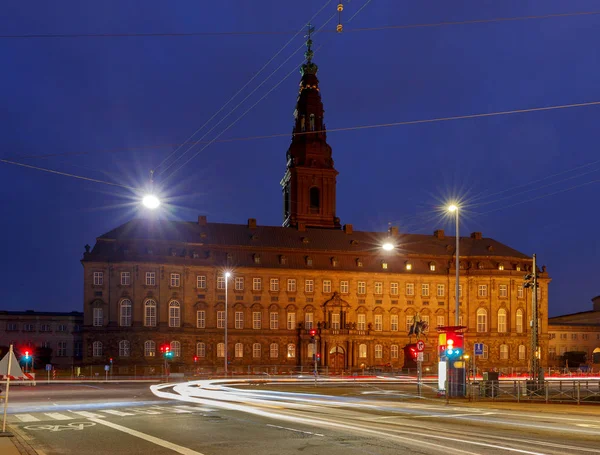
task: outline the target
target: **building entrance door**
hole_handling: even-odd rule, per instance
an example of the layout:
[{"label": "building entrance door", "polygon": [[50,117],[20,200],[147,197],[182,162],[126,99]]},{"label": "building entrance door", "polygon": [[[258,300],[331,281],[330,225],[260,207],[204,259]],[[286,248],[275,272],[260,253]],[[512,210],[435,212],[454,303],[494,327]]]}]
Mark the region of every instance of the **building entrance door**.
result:
[{"label": "building entrance door", "polygon": [[343,348],[338,345],[330,350],[329,357],[329,368],[331,372],[336,373],[341,373],[345,368],[346,363],[345,360],[345,352]]}]

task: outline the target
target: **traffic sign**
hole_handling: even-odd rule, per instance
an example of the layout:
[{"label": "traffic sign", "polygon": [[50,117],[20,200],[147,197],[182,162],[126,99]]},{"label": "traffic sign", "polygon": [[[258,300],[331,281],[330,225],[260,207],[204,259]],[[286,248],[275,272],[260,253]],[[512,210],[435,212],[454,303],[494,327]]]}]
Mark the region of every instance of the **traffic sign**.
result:
[{"label": "traffic sign", "polygon": [[484,344],[482,343],[474,343],[474,354],[477,355],[483,355],[484,348]]},{"label": "traffic sign", "polygon": [[104,370],[106,371],[110,371],[110,365],[105,365]]},{"label": "traffic sign", "polygon": [[418,352],[417,357],[417,362],[422,362],[424,358],[424,356],[423,352]]},{"label": "traffic sign", "polygon": [[418,353],[419,352],[423,352],[425,347],[425,343],[423,341],[419,340],[416,344]]},{"label": "traffic sign", "polygon": [[52,364],[46,364],[46,371],[52,371]]}]

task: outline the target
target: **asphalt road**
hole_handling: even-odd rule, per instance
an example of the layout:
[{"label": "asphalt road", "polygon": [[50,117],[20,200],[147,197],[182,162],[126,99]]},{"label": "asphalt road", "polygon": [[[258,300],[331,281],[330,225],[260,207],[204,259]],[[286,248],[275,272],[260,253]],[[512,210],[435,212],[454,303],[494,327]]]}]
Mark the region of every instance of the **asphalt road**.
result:
[{"label": "asphalt road", "polygon": [[411,398],[396,384],[320,384],[316,387],[311,383],[279,385],[256,383],[239,387],[217,383],[198,382],[155,387],[151,392],[149,384],[73,384],[12,388],[8,425],[41,455],[102,454],[142,454],[146,455],[179,453],[187,455],[280,454],[325,454],[330,455],[377,454],[489,454],[510,453],[539,454],[583,454],[600,453],[600,406],[517,405],[453,402],[448,406],[441,400]]}]

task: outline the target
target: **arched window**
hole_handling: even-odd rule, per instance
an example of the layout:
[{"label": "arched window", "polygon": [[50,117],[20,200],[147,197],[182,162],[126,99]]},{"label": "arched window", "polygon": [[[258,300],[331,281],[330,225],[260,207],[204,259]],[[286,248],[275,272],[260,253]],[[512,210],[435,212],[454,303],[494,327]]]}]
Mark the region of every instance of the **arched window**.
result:
[{"label": "arched window", "polygon": [[102,342],[98,341],[94,341],[96,342],[93,342],[93,356],[96,357],[101,357],[103,353],[103,347]]},{"label": "arched window", "polygon": [[504,344],[500,345],[500,360],[508,360],[509,354],[509,350],[508,345]]},{"label": "arched window", "polygon": [[126,299],[121,301],[120,306],[120,326],[127,327],[131,326],[132,322],[132,304],[130,300]]},{"label": "arched window", "polygon": [[205,343],[201,342],[198,342],[196,345],[196,353],[197,357],[201,358],[205,358],[206,356],[206,347]]},{"label": "arched window", "polygon": [[526,346],[524,345],[519,345],[518,350],[518,360],[525,360],[526,356]]},{"label": "arched window", "polygon": [[503,333],[507,332],[507,313],[506,309],[502,308],[498,310],[498,329],[497,327],[498,333]]},{"label": "arched window", "polygon": [[155,342],[151,340],[149,340],[144,343],[144,355],[147,357],[154,357],[155,355]]},{"label": "arched window", "polygon": [[309,196],[310,208],[312,212],[317,212],[320,208],[320,192],[319,188],[315,187],[311,187],[309,191]]},{"label": "arched window", "polygon": [[179,341],[171,341],[170,345],[170,349],[174,357],[181,357],[181,345]]},{"label": "arched window", "polygon": [[179,302],[175,301],[173,301],[169,303],[169,327],[180,327],[181,320],[180,319],[180,306]]},{"label": "arched window", "polygon": [[310,114],[310,118],[309,116],[310,122],[310,131],[315,131],[315,116],[314,114]]},{"label": "arched window", "polygon": [[367,345],[365,344],[360,344],[359,347],[359,358],[366,358],[367,356]]},{"label": "arched window", "polygon": [[218,343],[217,346],[217,357],[224,358],[224,343]]},{"label": "arched window", "polygon": [[103,313],[103,308],[99,306],[95,306],[93,309],[93,326],[98,327],[103,326],[104,322]]},{"label": "arched window", "polygon": [[261,344],[259,343],[254,343],[253,346],[253,358],[261,358]]},{"label": "arched window", "polygon": [[144,326],[149,327],[155,327],[157,322],[156,315],[156,309],[157,305],[155,301],[151,299],[145,301],[144,308]]},{"label": "arched window", "polygon": [[270,346],[270,357],[273,358],[278,358],[279,352],[279,345],[276,343],[271,343]]},{"label": "arched window", "polygon": [[130,342],[127,340],[123,340],[119,341],[119,356],[122,357],[128,357],[130,354]]},{"label": "arched window", "polygon": [[489,355],[489,350],[487,345],[485,343],[483,346],[483,350],[482,359],[487,360]]},{"label": "arched window", "polygon": [[243,344],[241,343],[236,343],[235,346],[235,357],[238,358],[242,358],[243,356]]},{"label": "arched window", "polygon": [[378,344],[376,345],[375,346],[375,358],[378,359],[382,359],[383,357],[383,352],[382,345]]},{"label": "arched window", "polygon": [[516,332],[519,333],[523,333],[523,328],[524,330],[523,323],[523,310],[521,309],[517,309],[516,316]]},{"label": "arched window", "polygon": [[296,348],[295,344],[288,344],[287,347],[287,357],[290,358],[295,358],[296,356]]},{"label": "arched window", "polygon": [[488,332],[487,311],[483,308],[479,308],[476,313],[477,317],[477,332]]}]

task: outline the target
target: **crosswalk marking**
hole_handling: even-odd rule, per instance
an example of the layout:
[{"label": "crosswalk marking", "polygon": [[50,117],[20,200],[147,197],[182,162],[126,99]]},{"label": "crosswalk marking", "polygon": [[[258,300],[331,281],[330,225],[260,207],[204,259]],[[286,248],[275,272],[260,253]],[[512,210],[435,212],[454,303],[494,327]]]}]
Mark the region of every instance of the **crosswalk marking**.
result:
[{"label": "crosswalk marking", "polygon": [[105,418],[106,416],[96,413],[89,412],[85,411],[70,411],[72,412],[83,417],[90,418]]},{"label": "crosswalk marking", "polygon": [[138,414],[158,415],[162,413],[161,412],[156,410],[140,408],[128,408],[129,410]]},{"label": "crosswalk marking", "polygon": [[51,419],[60,420],[71,420],[74,418],[60,413],[43,413],[47,416],[53,418]]},{"label": "crosswalk marking", "polygon": [[15,417],[19,419],[20,421],[25,422],[31,422],[37,421],[41,420],[29,414],[15,414]]},{"label": "crosswalk marking", "polygon": [[105,413],[114,415],[119,416],[129,416],[136,415],[133,413],[129,413],[116,410],[106,409],[108,410],[102,410],[99,412],[103,412]]}]

